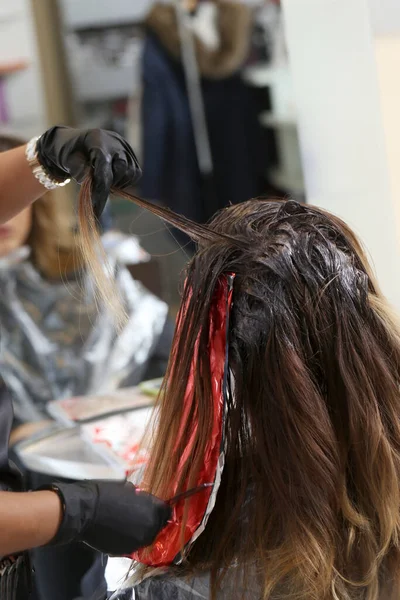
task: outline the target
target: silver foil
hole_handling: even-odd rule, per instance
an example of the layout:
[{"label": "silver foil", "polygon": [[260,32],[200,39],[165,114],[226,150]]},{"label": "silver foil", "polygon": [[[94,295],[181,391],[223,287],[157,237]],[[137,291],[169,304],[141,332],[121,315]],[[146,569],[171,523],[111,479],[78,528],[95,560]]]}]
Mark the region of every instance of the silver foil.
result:
[{"label": "silver foil", "polygon": [[141,380],[148,361],[159,339],[166,321],[168,309],[167,305],[134,280],[128,271],[116,258],[115,247],[108,257],[115,273],[116,283],[124,302],[128,320],[123,329],[117,333],[111,315],[96,305],[90,275],[83,273],[77,280],[71,281],[50,282],[42,278],[28,259],[26,249],[21,249],[16,253],[0,261],[0,374],[13,394],[15,415],[22,422],[44,419],[47,401],[79,395],[110,392],[124,385],[134,385]]}]

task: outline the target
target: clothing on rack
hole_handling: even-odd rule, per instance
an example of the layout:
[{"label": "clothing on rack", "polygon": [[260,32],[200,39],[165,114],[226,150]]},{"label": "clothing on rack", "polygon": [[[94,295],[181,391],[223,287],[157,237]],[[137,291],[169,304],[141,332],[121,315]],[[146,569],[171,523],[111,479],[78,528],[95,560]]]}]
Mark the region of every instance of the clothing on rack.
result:
[{"label": "clothing on rack", "polygon": [[141,193],[147,198],[162,202],[172,209],[198,221],[207,221],[216,211],[230,203],[241,202],[262,192],[261,181],[265,165],[261,155],[261,132],[251,91],[243,82],[239,73],[220,79],[203,78],[201,83],[207,124],[211,147],[214,172],[211,186],[200,177],[185,79],[181,64],[171,56],[154,33],[148,31],[145,43],[142,68],[143,76],[142,125],[144,175],[139,185]]},{"label": "clothing on rack", "polygon": [[[194,16],[192,29],[194,34],[197,61],[200,74],[204,77],[215,79],[227,77],[237,72],[242,66],[248,54],[251,39],[252,21],[252,8],[240,2],[230,1],[224,1],[217,4],[211,2],[203,3],[209,5],[207,12],[208,20],[215,20],[215,33],[214,40],[202,33],[202,29],[208,27],[211,31],[213,24]],[[151,10],[146,20],[146,25],[157,37],[164,47],[175,60],[180,61],[181,55],[181,44],[174,4],[156,3]],[[198,9],[201,13],[202,2]]]}]

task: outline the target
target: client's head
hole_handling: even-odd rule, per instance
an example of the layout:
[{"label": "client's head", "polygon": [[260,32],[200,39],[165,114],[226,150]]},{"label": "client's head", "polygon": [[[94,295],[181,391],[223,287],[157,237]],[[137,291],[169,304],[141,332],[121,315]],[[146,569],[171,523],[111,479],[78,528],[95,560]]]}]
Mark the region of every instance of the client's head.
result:
[{"label": "client's head", "polygon": [[[225,420],[226,458],[215,506],[204,530],[185,557],[184,564],[189,572],[211,570],[215,586],[230,566],[241,566],[245,585],[238,584],[234,598],[247,598],[246,579],[260,582],[264,599],[317,600],[383,600],[400,598],[400,389],[400,336],[388,308],[375,283],[368,262],[354,233],[339,219],[321,209],[292,202],[279,202],[257,199],[222,210],[208,225],[199,225],[158,206],[123,192],[119,193],[189,234],[200,246],[189,265],[174,346],[159,403],[158,425],[143,486],[161,497],[170,498],[172,483],[182,489],[196,481],[207,459],[206,450],[213,427],[212,380],[209,353],[209,317],[216,287],[223,275],[235,273],[228,339],[231,381]],[[87,214],[93,222],[89,182],[83,188],[80,200],[80,224],[85,229]],[[188,382],[194,399],[183,421],[182,412]],[[90,252],[90,236],[84,236],[84,252]]]},{"label": "client's head", "polygon": [[[159,423],[144,483],[154,493],[167,498],[171,483],[180,473],[182,487],[195,478],[203,463],[206,443],[211,431],[210,403],[212,379],[208,357],[208,317],[215,287],[223,274],[235,273],[228,343],[232,385],[226,418],[226,462],[216,504],[205,529],[185,558],[188,570],[210,569],[217,578],[231,565],[247,565],[249,576],[258,578],[265,591],[265,597],[304,600],[374,599],[400,596],[399,514],[400,464],[400,337],[372,276],[368,262],[355,235],[340,219],[315,207],[257,199],[222,210],[208,226],[193,225],[167,212],[161,216],[194,236],[200,248],[188,267],[180,324],[159,407]],[[189,419],[184,433],[181,428],[181,409],[195,351],[198,357],[194,375],[196,442],[188,444],[193,433]]]},{"label": "client's head", "polygon": [[[50,192],[20,213],[15,217],[0,227],[0,259],[5,257],[25,244],[31,248],[31,258],[43,275],[51,278],[55,278],[74,269],[76,262],[76,242],[72,231],[73,215],[61,198],[56,198],[54,192]],[[15,136],[0,134],[0,152],[7,151],[26,144],[24,140]]]}]

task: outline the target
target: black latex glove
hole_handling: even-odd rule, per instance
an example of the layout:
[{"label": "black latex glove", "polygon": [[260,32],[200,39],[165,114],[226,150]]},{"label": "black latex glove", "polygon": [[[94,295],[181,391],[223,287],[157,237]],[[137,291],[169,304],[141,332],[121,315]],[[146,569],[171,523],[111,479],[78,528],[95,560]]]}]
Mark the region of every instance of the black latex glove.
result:
[{"label": "black latex glove", "polygon": [[130,482],[100,481],[85,481],[80,483],[68,484],[62,483],[40,489],[52,489],[58,493],[64,506],[64,517],[56,537],[52,540],[51,545],[65,544],[72,541],[81,541],[106,554],[118,556],[128,555],[141,548],[150,545],[171,517],[171,509],[168,504],[149,494],[138,491]]},{"label": "black latex glove", "polygon": [[108,197],[111,187],[124,188],[137,182],[141,175],[141,169],[131,146],[117,133],[100,129],[80,130],[62,126],[57,126],[51,128],[40,137],[37,144],[38,159],[47,173],[56,179],[63,180],[67,177],[71,177],[81,184],[92,167],[93,183],[92,194],[94,211],[97,218],[101,216]]}]

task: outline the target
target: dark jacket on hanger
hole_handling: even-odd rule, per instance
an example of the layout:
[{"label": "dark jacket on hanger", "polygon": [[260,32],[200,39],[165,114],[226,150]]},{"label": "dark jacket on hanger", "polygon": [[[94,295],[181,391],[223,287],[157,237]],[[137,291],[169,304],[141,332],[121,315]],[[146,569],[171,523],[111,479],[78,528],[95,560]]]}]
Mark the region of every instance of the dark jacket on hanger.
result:
[{"label": "dark jacket on hanger", "polygon": [[140,191],[146,198],[162,202],[171,208],[193,218],[201,217],[200,204],[199,175],[189,108],[182,69],[168,55],[154,35],[148,33],[143,54],[142,141],[143,163],[146,167],[139,185]]},{"label": "dark jacket on hanger", "polygon": [[148,31],[143,58],[143,99],[142,106],[144,174],[139,189],[145,197],[162,202],[174,210],[196,220],[205,222],[219,209],[229,204],[244,201],[260,193],[260,175],[264,166],[261,161],[260,134],[256,111],[250,91],[242,81],[239,74],[215,80],[202,78],[202,88],[214,167],[212,190],[202,179],[198,167],[184,74],[180,63],[172,58],[155,35]]}]

